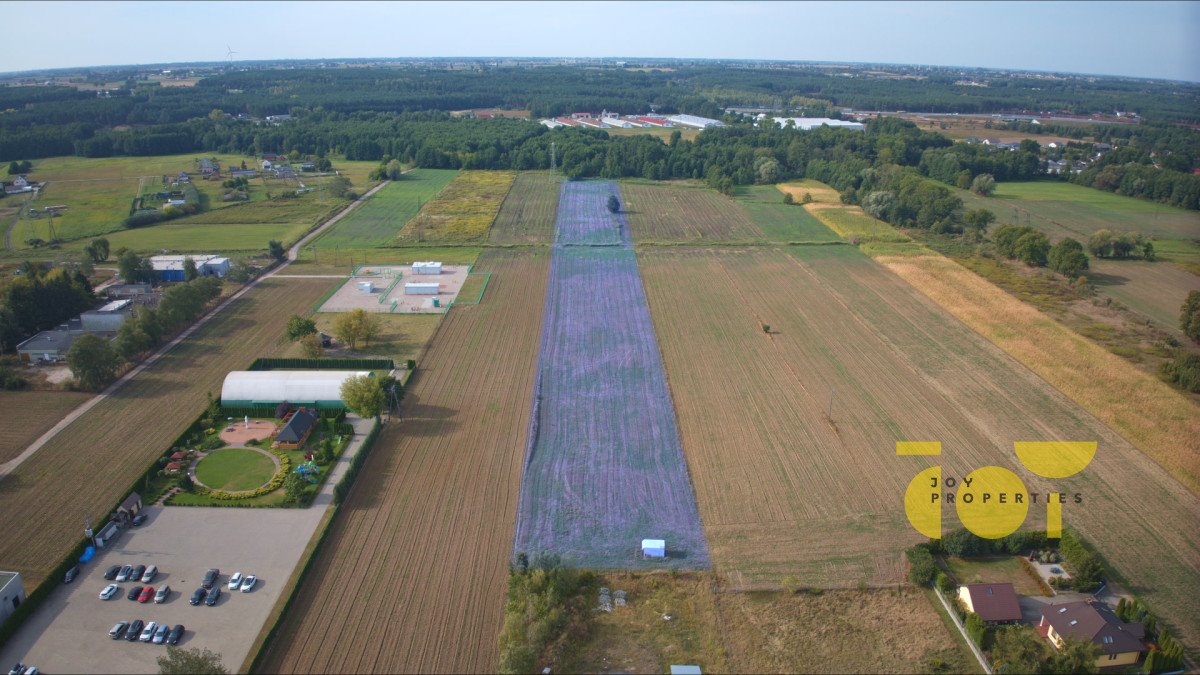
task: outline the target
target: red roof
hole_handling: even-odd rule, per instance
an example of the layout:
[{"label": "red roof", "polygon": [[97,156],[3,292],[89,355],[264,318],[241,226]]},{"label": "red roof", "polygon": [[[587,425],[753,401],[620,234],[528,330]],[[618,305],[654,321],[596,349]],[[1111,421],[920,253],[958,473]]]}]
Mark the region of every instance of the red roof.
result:
[{"label": "red roof", "polygon": [[179,471],[182,467],[182,462],[169,462],[165,467],[167,471]]},{"label": "red roof", "polygon": [[1019,601],[1011,583],[977,583],[964,586],[970,598],[972,610],[986,622],[996,622],[1019,621],[1022,617]]},{"label": "red roof", "polygon": [[186,453],[182,452],[183,451],[179,451],[174,453],[169,457],[173,460],[180,460],[186,458]]}]

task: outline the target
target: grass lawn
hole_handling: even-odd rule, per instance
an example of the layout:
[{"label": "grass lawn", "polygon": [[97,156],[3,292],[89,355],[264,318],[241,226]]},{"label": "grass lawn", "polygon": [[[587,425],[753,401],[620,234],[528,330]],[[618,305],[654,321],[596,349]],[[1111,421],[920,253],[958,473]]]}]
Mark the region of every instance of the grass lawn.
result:
[{"label": "grass lawn", "polygon": [[799,204],[789,205],[783,203],[783,193],[772,186],[750,186],[739,188],[736,199],[753,221],[771,241],[800,241],[821,242],[842,241],[841,237],[815,217]]},{"label": "grass lawn", "polygon": [[[381,326],[380,334],[368,345],[359,344],[352,354],[341,350],[330,350],[325,354],[330,357],[375,356],[391,358],[401,365],[406,359],[416,359],[432,336],[443,316],[442,314],[376,314]],[[331,335],[333,323],[338,314],[334,313],[317,313],[311,316],[318,329]],[[286,351],[284,356],[300,358],[304,356],[302,346],[297,342]]]},{"label": "grass lawn", "polygon": [[995,213],[997,220],[993,228],[1018,221],[1043,231],[1053,242],[1068,236],[1085,242],[1090,235],[1101,228],[1116,231],[1137,231],[1153,239],[1194,239],[1200,236],[1200,213],[1069,183],[1048,181],[999,182],[992,197],[980,197],[967,190],[955,190],[967,209],[986,208]]},{"label": "grass lawn", "polygon": [[252,490],[270,481],[274,474],[275,468],[273,461],[262,453],[256,450],[240,448],[225,448],[211,452],[196,465],[196,476],[203,483],[214,490],[239,491]]},{"label": "grass lawn", "polygon": [[314,242],[319,250],[375,248],[392,242],[405,224],[417,214],[420,207],[431,200],[459,174],[457,170],[418,169],[412,171],[399,180],[390,183]]},{"label": "grass lawn", "polygon": [[955,580],[960,584],[987,582],[1001,583],[1006,582],[1012,583],[1017,595],[1039,596],[1043,594],[1040,586],[1024,568],[1019,556],[1011,555],[965,559],[955,556],[948,556],[945,560],[946,564]]}]

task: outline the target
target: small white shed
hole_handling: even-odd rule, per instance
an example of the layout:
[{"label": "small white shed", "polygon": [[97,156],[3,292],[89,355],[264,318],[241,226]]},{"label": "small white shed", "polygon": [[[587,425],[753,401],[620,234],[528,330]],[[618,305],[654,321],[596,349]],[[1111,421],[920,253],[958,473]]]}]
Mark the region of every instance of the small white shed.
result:
[{"label": "small white shed", "polygon": [[670,675],[703,675],[700,666],[696,665],[680,665],[672,664],[670,667]]},{"label": "small white shed", "polygon": [[437,295],[440,290],[440,284],[434,283],[409,282],[405,284],[405,295]]},{"label": "small white shed", "polygon": [[362,281],[356,283],[360,292],[367,294],[373,293],[373,283],[370,281]]},{"label": "small white shed", "polygon": [[666,558],[666,553],[665,540],[655,539],[643,539],[641,543],[642,553],[644,557]]},{"label": "small white shed", "polygon": [[442,272],[442,262],[427,261],[429,262],[414,262],[412,266],[412,274],[417,275],[440,275]]}]

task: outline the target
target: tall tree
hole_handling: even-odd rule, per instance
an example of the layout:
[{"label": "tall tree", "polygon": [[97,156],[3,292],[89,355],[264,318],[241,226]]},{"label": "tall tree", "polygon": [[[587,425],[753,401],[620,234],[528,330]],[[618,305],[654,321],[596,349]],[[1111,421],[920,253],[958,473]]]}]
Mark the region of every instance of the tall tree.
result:
[{"label": "tall tree", "polygon": [[990,174],[980,174],[974,178],[971,184],[971,191],[976,194],[982,196],[990,196],[994,192],[996,183],[995,178]]},{"label": "tall tree", "polygon": [[1187,337],[1195,341],[1200,342],[1200,291],[1190,291],[1181,307],[1180,322],[1180,327],[1184,332]]},{"label": "tall tree", "polygon": [[67,355],[68,365],[81,386],[87,389],[96,389],[111,381],[119,365],[119,358],[107,339],[95,334],[84,334],[75,339]]},{"label": "tall tree", "polygon": [[219,655],[207,649],[202,650],[197,648],[186,649],[168,645],[166,656],[158,656],[157,663],[161,675],[227,675],[228,671],[221,662]]},{"label": "tall tree", "polygon": [[287,253],[282,243],[276,240],[271,240],[268,244],[268,252],[276,261],[283,261],[286,257]]},{"label": "tall tree", "polygon": [[183,271],[184,281],[191,281],[197,278],[199,274],[195,261],[189,256],[184,258],[182,268],[183,266]]},{"label": "tall tree", "polygon": [[351,349],[355,349],[360,341],[367,344],[379,334],[379,322],[377,318],[361,309],[355,309],[350,312],[341,314],[334,319],[333,330],[335,335]]},{"label": "tall tree", "polygon": [[317,330],[315,322],[310,319],[297,315],[294,315],[289,318],[286,330],[286,335],[290,341],[295,342],[308,335],[316,334]]},{"label": "tall tree", "polygon": [[385,395],[379,378],[368,376],[350,377],[342,383],[340,394],[347,407],[364,418],[370,418],[378,416],[382,411],[385,405]]}]

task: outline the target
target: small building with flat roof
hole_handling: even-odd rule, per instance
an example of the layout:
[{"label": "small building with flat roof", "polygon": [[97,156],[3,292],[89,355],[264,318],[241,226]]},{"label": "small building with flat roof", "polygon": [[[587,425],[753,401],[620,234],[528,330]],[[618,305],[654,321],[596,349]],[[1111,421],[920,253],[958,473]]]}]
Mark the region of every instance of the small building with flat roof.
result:
[{"label": "small building with flat roof", "polygon": [[77,317],[55,328],[42,331],[17,345],[17,351],[21,361],[25,363],[46,362],[57,362],[65,359],[75,339],[84,333],[81,319]]},{"label": "small building with flat roof", "polygon": [[120,299],[111,301],[96,309],[83,312],[80,316],[83,332],[116,332],[124,322],[132,313],[133,301],[129,299]]},{"label": "small building with flat roof", "polygon": [[26,599],[26,595],[20,574],[15,572],[0,571],[0,624],[4,623]]}]

